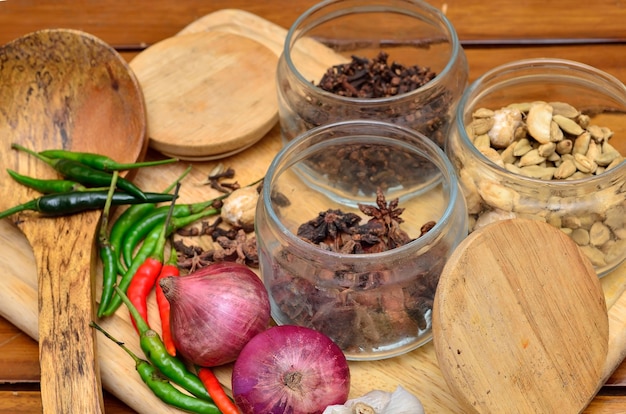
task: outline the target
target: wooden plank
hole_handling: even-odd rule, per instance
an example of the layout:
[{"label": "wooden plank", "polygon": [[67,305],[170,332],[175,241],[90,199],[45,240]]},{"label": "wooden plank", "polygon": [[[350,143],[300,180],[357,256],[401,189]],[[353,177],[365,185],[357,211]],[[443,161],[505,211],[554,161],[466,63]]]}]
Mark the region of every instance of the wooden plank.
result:
[{"label": "wooden plank", "polygon": [[607,387],[626,387],[626,360],[618,367],[612,375],[607,381],[605,385]]},{"label": "wooden plank", "polygon": [[626,16],[626,8],[623,3],[610,0],[599,0],[592,3],[579,0],[556,0],[552,1],[538,0],[513,1],[505,0],[494,0],[487,2],[479,0],[430,0],[431,4],[441,9],[447,9],[446,14],[454,26],[462,40],[518,40],[529,39],[554,41],[558,39],[625,39],[626,27],[623,23]]},{"label": "wooden plank", "polygon": [[[302,0],[295,3],[290,0],[272,0],[270,8],[263,2],[252,2],[244,0],[182,0],[174,2],[167,0],[148,1],[144,0],[121,2],[113,0],[106,0],[95,2],[81,2],[80,7],[72,0],[32,2],[9,1],[0,2],[0,44],[35,30],[52,27],[64,27],[80,29],[91,33],[116,47],[140,47],[173,35],[190,22],[208,13],[225,8],[238,8],[252,12],[284,27],[289,27],[299,15],[317,2],[316,0]],[[590,8],[590,3],[580,0],[557,0],[548,2],[544,0],[529,0],[521,2],[514,2],[507,0],[494,0],[487,3],[481,0],[431,0],[430,4],[437,8],[445,10],[461,39],[466,42],[548,40],[589,39],[596,40],[601,39],[626,40],[626,7],[623,2],[611,0],[596,0]]]},{"label": "wooden plank", "polygon": [[[241,0],[223,1],[180,0],[174,3],[167,0],[120,2],[105,0],[79,5],[70,0],[24,2],[10,1],[0,2],[0,44],[34,30],[51,27],[71,27],[91,32],[123,50],[143,47],[174,34],[193,20],[220,8],[241,8],[258,14],[287,28],[299,14],[317,1],[305,0],[295,3],[290,0],[272,0],[271,4]],[[446,6],[448,15],[466,44],[472,41],[529,39],[537,42],[547,37],[588,39],[623,38],[626,28],[623,22],[626,15],[626,4],[612,0],[599,0],[590,8],[587,2],[558,0],[550,2],[535,0],[516,2],[495,0],[487,4],[479,0],[432,0],[432,4],[440,8]],[[16,328],[0,317],[0,412],[41,412],[40,394],[36,391],[23,391],[9,382],[38,380],[37,344],[23,334],[15,337]],[[492,67],[522,57],[539,57],[546,56],[572,59],[591,64],[626,81],[626,46],[622,44],[582,47],[578,46],[477,48],[466,47],[470,68],[470,81]],[[626,395],[622,386],[626,385],[626,363],[623,363],[584,413],[611,413],[626,412]],[[105,406],[108,413],[135,413],[122,403],[111,405],[105,392]],[[124,52],[124,57],[129,61],[136,53]],[[28,406],[27,398],[35,400],[37,405]],[[29,366],[20,372],[20,367],[24,362]]]},{"label": "wooden plank", "polygon": [[583,412],[585,414],[621,414],[625,412],[626,408],[626,396],[622,395],[598,395]]},{"label": "wooden plank", "polygon": [[9,382],[9,383],[38,382],[40,377],[40,371],[38,357],[38,344],[4,318],[0,318],[0,383]]},{"label": "wooden plank", "polygon": [[[469,63],[469,82],[473,81],[490,69],[515,60],[527,58],[541,58],[545,57],[567,59],[591,65],[616,77],[626,83],[626,45],[612,44],[603,44],[601,45],[590,45],[583,47],[571,45],[565,46],[528,46],[523,48],[515,47],[502,47],[472,48],[464,50]],[[137,52],[126,52],[122,51],[121,54],[127,62],[137,55]]]},{"label": "wooden plank", "polygon": [[[0,390],[0,413],[23,414],[41,413],[43,410],[41,396],[39,390],[29,390],[11,389],[8,387],[2,387]],[[105,412],[111,414],[136,414],[136,411],[131,409],[117,398],[109,393],[104,392],[104,404]]]},{"label": "wooden plank", "polygon": [[540,58],[544,57],[568,59],[591,65],[616,77],[626,83],[626,45],[608,45],[591,45],[583,47],[571,46],[530,46],[522,48],[507,47],[471,49],[466,50],[470,68],[470,81],[474,80],[483,73],[499,65],[523,58]]}]

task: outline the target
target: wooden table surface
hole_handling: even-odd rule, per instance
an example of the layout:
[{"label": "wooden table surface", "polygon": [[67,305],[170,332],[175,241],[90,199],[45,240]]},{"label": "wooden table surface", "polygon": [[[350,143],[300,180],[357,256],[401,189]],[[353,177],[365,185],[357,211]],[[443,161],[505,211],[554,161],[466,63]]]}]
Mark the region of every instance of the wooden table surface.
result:
[{"label": "wooden table surface", "polygon": [[[430,0],[432,5],[445,11],[458,33],[468,57],[471,80],[493,67],[512,60],[531,57],[554,57],[570,59],[589,64],[607,72],[626,83],[626,0],[597,0],[593,2],[578,0],[526,0],[522,1],[502,0]],[[97,36],[117,49],[128,60],[144,48],[160,40],[173,35],[194,20],[219,9],[232,8],[247,10],[286,28],[306,9],[317,2],[313,0],[269,0],[265,1],[245,0],[138,0],[126,1],[104,0],[96,1],[52,0],[38,1],[0,0],[0,45],[37,29],[65,27],[83,30]],[[0,316],[0,413],[34,413],[42,411],[38,388],[39,372],[37,343]],[[626,363],[622,363],[589,406],[585,413],[626,413]],[[105,391],[105,408],[108,413],[131,413],[135,412]]]}]

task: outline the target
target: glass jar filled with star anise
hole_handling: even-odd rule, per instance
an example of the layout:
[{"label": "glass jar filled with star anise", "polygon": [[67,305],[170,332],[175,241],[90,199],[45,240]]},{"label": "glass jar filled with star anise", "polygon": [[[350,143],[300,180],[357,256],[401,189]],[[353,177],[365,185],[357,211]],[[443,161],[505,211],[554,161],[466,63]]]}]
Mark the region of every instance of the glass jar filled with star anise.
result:
[{"label": "glass jar filled with star anise", "polygon": [[[440,273],[450,254],[467,233],[466,207],[450,163],[441,149],[428,138],[410,129],[385,122],[361,120],[336,123],[314,128],[287,144],[274,159],[267,172],[255,218],[261,275],[270,294],[273,318],[279,324],[295,324],[311,327],[323,332],[336,342],[350,360],[381,359],[401,354],[416,348],[430,340],[432,304]],[[360,152],[365,148],[378,155],[375,168],[367,169]],[[311,164],[318,165],[320,159],[328,163],[327,172],[311,171]],[[400,163],[413,166],[398,174],[397,169]]]}]

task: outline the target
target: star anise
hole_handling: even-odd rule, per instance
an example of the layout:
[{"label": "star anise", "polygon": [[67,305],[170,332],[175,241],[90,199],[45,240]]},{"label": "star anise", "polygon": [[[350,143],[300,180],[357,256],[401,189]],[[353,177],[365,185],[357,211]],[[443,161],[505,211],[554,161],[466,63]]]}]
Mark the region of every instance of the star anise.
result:
[{"label": "star anise", "polygon": [[182,268],[187,269],[192,272],[208,265],[212,263],[228,261],[241,263],[253,268],[259,268],[259,260],[256,239],[255,235],[246,233],[243,229],[225,230],[218,228],[210,233],[213,239],[219,246],[205,250],[198,246],[188,246],[181,240],[174,241],[174,246],[179,254],[178,266]]},{"label": "star anise", "polygon": [[391,249],[406,244],[412,240],[407,233],[400,228],[399,224],[405,221],[399,216],[404,212],[404,208],[398,208],[399,200],[397,197],[388,203],[382,191],[379,187],[377,190],[376,206],[360,204],[358,205],[361,212],[371,217],[368,223],[379,223],[383,225],[387,232],[382,237],[386,242],[386,248]]},{"label": "star anise", "polygon": [[319,213],[317,217],[301,225],[297,231],[297,235],[301,238],[315,244],[331,242],[333,244],[339,237],[341,233],[351,234],[350,229],[359,223],[361,219],[359,215],[352,213],[345,213],[340,210],[328,209],[327,211]]},{"label": "star anise", "polygon": [[259,261],[256,240],[256,236],[246,234],[241,228],[234,239],[224,236],[217,237],[216,242],[223,248],[220,250],[216,250],[213,255],[214,261],[233,261],[253,267],[258,267]]}]

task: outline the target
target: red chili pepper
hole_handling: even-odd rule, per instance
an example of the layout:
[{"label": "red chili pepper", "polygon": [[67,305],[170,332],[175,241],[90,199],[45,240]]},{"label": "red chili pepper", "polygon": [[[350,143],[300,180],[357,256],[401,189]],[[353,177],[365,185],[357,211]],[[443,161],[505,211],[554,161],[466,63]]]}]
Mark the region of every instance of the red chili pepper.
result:
[{"label": "red chili pepper", "polygon": [[[172,201],[169,211],[163,226],[159,231],[158,240],[152,253],[138,268],[133,276],[126,293],[127,296],[145,321],[148,322],[147,307],[147,298],[152,289],[155,285],[157,279],[162,270],[164,259],[164,251],[166,240],[167,230],[169,226],[175,204],[175,200],[178,194],[179,184],[177,184],[174,201]],[[136,331],[139,333],[134,319],[131,314],[131,320]]]},{"label": "red chili pepper", "polygon": [[173,342],[170,325],[170,304],[163,292],[159,284],[159,281],[164,278],[170,276],[174,276],[176,277],[180,275],[178,266],[177,265],[177,255],[175,249],[172,249],[170,253],[170,258],[163,266],[159,275],[155,283],[156,299],[160,317],[162,329],[161,336],[168,353],[172,356],[176,356],[176,348]]},{"label": "red chili pepper", "polygon": [[[155,252],[156,254],[146,259],[138,269],[133,278],[127,290],[127,296],[140,313],[144,320],[148,321],[147,308],[147,297],[155,284],[163,266],[162,260],[158,258],[158,252]],[[135,329],[139,332],[135,323],[135,321],[131,316],[131,320]]]},{"label": "red chili pepper", "polygon": [[220,411],[224,414],[240,414],[241,412],[232,400],[226,393],[219,381],[211,369],[205,367],[201,367],[198,372],[198,376],[206,388],[209,394]]}]

